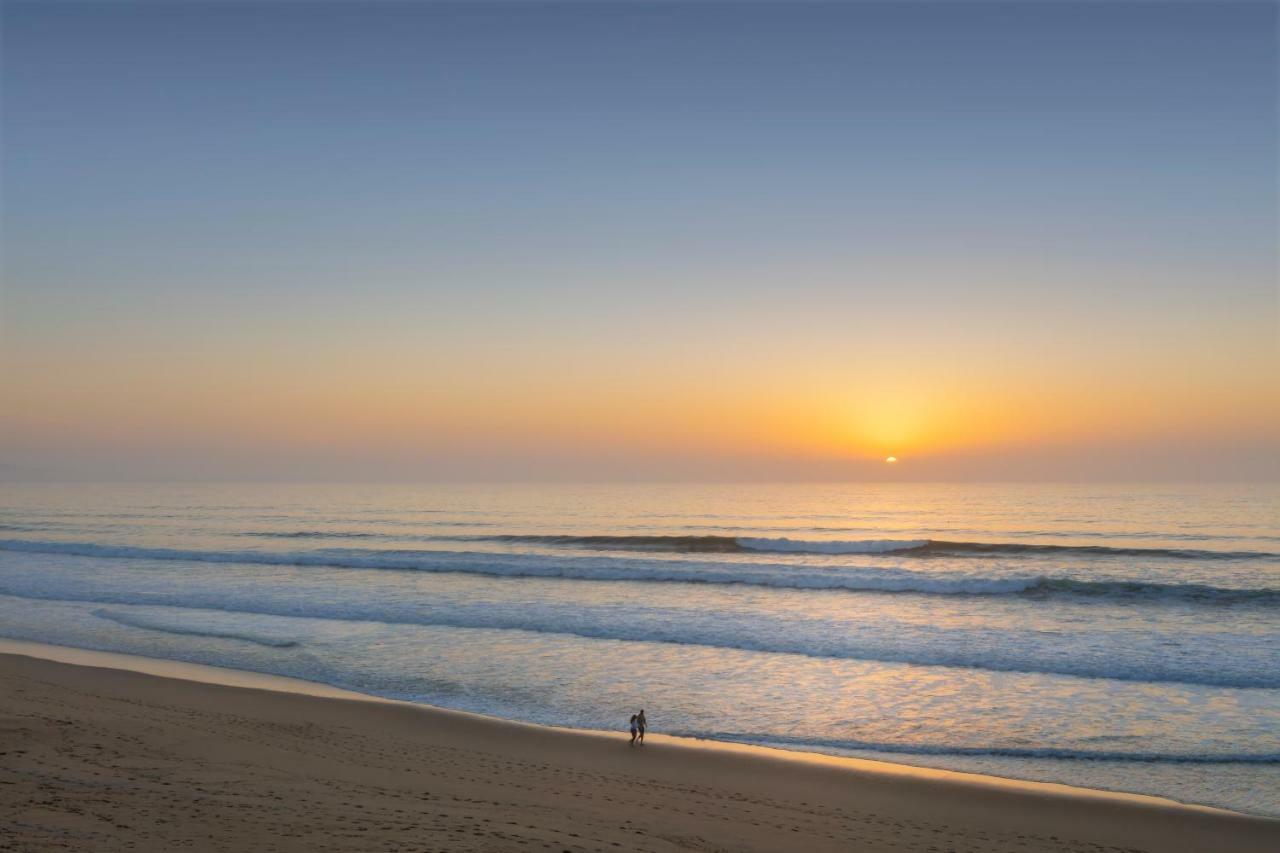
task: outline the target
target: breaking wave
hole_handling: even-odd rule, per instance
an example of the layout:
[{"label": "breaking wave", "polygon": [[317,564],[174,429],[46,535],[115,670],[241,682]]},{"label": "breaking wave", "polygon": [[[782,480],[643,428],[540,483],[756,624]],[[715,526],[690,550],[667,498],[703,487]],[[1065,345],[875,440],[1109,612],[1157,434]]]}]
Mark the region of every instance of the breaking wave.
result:
[{"label": "breaking wave", "polygon": [[[511,631],[594,640],[612,640],[802,656],[811,658],[1047,675],[1147,683],[1169,683],[1243,689],[1280,689],[1280,671],[1249,656],[1176,658],[1131,648],[1124,654],[1105,656],[1082,654],[1031,639],[1001,643],[963,632],[934,636],[882,637],[817,630],[811,626],[781,622],[766,626],[730,620],[705,623],[645,612],[627,616],[541,607],[494,610],[490,608],[411,606],[381,602],[313,601],[305,605],[272,594],[216,596],[199,593],[174,594],[22,590],[0,589],[0,595],[20,599],[109,606],[91,611],[93,615],[132,627],[177,634],[242,640],[276,648],[291,648],[299,643],[263,633],[222,627],[228,621],[277,617],[401,626]],[[181,613],[154,614],[143,608],[173,608]]]},{"label": "breaking wave", "polygon": [[192,550],[111,545],[93,543],[0,539],[0,550],[114,559],[130,559],[472,574],[505,577],[656,583],[733,584],[785,589],[984,596],[993,595],[1116,597],[1128,599],[1175,600],[1215,604],[1280,603],[1280,588],[1227,588],[1197,583],[1166,583],[1118,580],[1090,580],[1034,574],[997,576],[959,572],[931,573],[893,567],[805,565],[747,562],[650,561],[615,557],[579,557],[430,550],[320,549],[307,552]]},{"label": "breaking wave", "polygon": [[1280,554],[1268,552],[1238,551],[1217,551],[1198,549],[1125,547],[1004,542],[994,543],[917,539],[804,540],[781,537],[737,537],[717,535],[685,536],[623,535],[504,535],[487,537],[459,537],[475,541],[492,541],[565,546],[607,550],[641,550],[683,553],[731,553],[754,552],[807,554],[890,554],[910,557],[985,555],[1065,554],[1074,553],[1095,556],[1119,556],[1201,560],[1280,559]]}]

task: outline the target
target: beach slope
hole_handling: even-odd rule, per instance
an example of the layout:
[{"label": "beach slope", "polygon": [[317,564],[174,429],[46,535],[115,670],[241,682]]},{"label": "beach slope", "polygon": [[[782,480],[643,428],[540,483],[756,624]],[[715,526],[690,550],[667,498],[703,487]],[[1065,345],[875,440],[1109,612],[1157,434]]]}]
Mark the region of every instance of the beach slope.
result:
[{"label": "beach slope", "polygon": [[1280,822],[1143,798],[859,761],[698,744],[654,735],[644,749],[628,748],[626,736],[543,728],[399,703],[274,691],[3,654],[0,666],[0,850],[453,851],[490,850],[570,851],[785,850],[1014,852],[1045,851],[1268,851],[1280,849]]}]

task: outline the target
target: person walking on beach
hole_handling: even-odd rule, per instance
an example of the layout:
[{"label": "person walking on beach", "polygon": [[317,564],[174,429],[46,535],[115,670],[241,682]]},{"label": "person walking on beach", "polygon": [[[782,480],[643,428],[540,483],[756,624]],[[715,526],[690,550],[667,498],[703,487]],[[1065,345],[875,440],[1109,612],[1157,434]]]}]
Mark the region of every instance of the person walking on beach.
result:
[{"label": "person walking on beach", "polygon": [[644,740],[646,725],[646,719],[644,710],[642,708],[639,713],[635,718],[634,728],[638,730],[638,737],[640,745],[644,745]]},{"label": "person walking on beach", "polygon": [[634,746],[636,742],[638,732],[637,715],[633,714],[630,718],[630,736],[631,734],[630,746]]}]

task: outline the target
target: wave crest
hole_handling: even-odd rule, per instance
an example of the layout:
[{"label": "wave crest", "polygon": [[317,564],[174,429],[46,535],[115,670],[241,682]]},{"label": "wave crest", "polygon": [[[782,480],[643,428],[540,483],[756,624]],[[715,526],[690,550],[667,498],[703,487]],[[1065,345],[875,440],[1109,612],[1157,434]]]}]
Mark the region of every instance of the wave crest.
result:
[{"label": "wave crest", "polygon": [[790,554],[886,554],[903,557],[1032,555],[1037,554],[1071,554],[1195,560],[1236,560],[1247,559],[1280,560],[1280,553],[1247,551],[1219,551],[1177,548],[1153,548],[1006,542],[993,543],[923,539],[904,539],[807,540],[784,537],[754,537],[711,535],[500,535],[496,536],[456,537],[454,541],[485,541],[536,544],[606,550],[633,550],[684,553],[729,553],[760,552]]},{"label": "wave crest", "polygon": [[1069,595],[1154,600],[1176,600],[1211,604],[1280,603],[1280,588],[1231,588],[1192,583],[1180,584],[1119,580],[1090,580],[1039,575],[978,575],[963,573],[929,573],[893,567],[819,566],[735,562],[721,563],[650,561],[611,557],[575,557],[430,550],[324,549],[312,551],[205,551],[69,542],[0,539],[0,550],[113,559],[133,559],[472,574],[502,577],[655,583],[735,584],[783,589],[980,596],[1017,594],[1031,596]]},{"label": "wave crest", "polygon": [[[420,610],[374,605],[317,602],[306,609],[262,595],[215,599],[177,595],[17,591],[0,588],[0,597],[71,604],[111,606],[90,611],[92,615],[132,627],[176,634],[237,639],[282,649],[300,644],[275,635],[223,627],[229,621],[258,617],[368,623],[390,626],[524,632],[532,634],[801,656],[815,659],[868,662],[1150,683],[1168,683],[1240,689],[1280,689],[1280,675],[1271,658],[1236,654],[1179,659],[1153,653],[1149,643],[1117,655],[1061,654],[1057,646],[1040,643],[1033,637],[998,645],[964,632],[909,638],[851,635],[841,631],[823,631],[783,622],[772,625],[733,623],[705,625],[663,617],[628,618],[584,612],[567,619],[564,610],[529,607],[501,612],[457,606]],[[170,609],[160,615],[150,611],[155,607]]]}]

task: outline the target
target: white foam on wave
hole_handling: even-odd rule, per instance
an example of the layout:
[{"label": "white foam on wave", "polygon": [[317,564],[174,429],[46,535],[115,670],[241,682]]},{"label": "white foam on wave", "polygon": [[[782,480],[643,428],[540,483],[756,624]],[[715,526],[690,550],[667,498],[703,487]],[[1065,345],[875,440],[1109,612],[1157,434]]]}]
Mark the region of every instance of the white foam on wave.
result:
[{"label": "white foam on wave", "polygon": [[1280,599],[1280,590],[1219,588],[1202,584],[1166,584],[1140,581],[1088,580],[1030,574],[1002,575],[921,571],[891,567],[843,565],[803,565],[786,563],[649,560],[632,557],[602,556],[585,557],[436,550],[321,549],[308,551],[206,551],[109,545],[95,543],[0,539],[0,550],[114,559],[130,559],[472,574],[517,578],[710,584],[737,584],[782,589],[957,595],[1059,594],[1097,599],[1111,597],[1189,600],[1227,604],[1242,602],[1268,603]]},{"label": "white foam on wave", "polygon": [[1040,587],[1046,580],[1039,576],[1012,576],[1000,577],[929,573],[903,569],[848,566],[800,566],[787,564],[650,561],[638,558],[553,556],[459,551],[332,549],[309,551],[204,551],[105,545],[89,543],[0,540],[0,550],[102,558],[200,562],[474,574],[519,578],[712,584],[737,584],[784,589],[919,593],[947,595],[995,595],[1025,592]]},{"label": "white foam on wave", "polygon": [[802,540],[783,537],[777,538],[739,537],[735,540],[742,548],[755,551],[780,553],[823,554],[879,554],[913,550],[930,545],[930,540]]},{"label": "white foam on wave", "polygon": [[408,626],[520,631],[603,640],[650,642],[829,658],[1148,682],[1171,682],[1241,688],[1280,688],[1275,655],[1249,645],[1250,637],[1212,635],[1194,654],[1170,657],[1164,644],[1175,634],[1132,634],[1112,639],[1124,650],[1101,655],[1093,646],[1011,629],[1006,637],[981,630],[904,626],[888,631],[849,622],[833,622],[760,613],[734,614],[638,605],[623,613],[612,608],[523,597],[502,604],[489,600],[477,605],[453,593],[410,598],[363,588],[335,599],[295,582],[205,587],[195,579],[160,590],[143,575],[123,587],[120,578],[109,584],[88,583],[70,573],[60,577],[44,572],[0,582],[0,595],[19,600],[105,605],[111,608],[92,610],[94,616],[146,630],[243,640],[265,646],[290,647],[303,629],[272,621],[281,617]]}]

